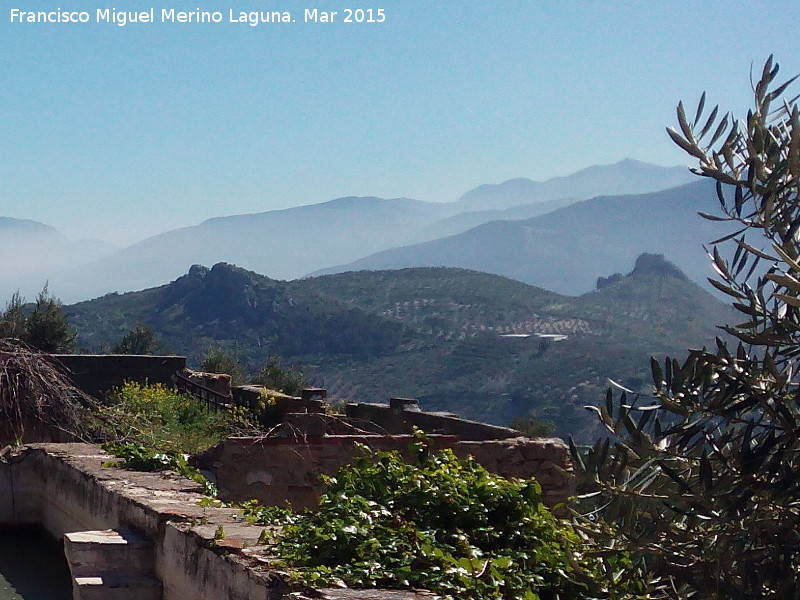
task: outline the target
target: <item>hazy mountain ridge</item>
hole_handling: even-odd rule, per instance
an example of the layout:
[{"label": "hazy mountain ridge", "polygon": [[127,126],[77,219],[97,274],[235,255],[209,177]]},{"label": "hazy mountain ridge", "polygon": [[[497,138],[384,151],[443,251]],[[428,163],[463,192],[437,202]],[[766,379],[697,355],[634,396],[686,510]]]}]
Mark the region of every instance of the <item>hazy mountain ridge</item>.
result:
[{"label": "hazy mountain ridge", "polygon": [[0,235],[17,235],[21,236],[32,235],[39,235],[47,237],[59,237],[65,239],[67,238],[52,227],[36,221],[24,219],[19,219],[8,217],[0,217]]},{"label": "hazy mountain ridge", "polygon": [[220,261],[235,263],[245,268],[266,273],[274,279],[291,279],[312,270],[314,265],[363,255],[364,249],[376,250],[389,245],[403,244],[408,234],[444,213],[439,205],[406,199],[386,200],[372,197],[362,198],[347,197],[323,203],[255,214],[212,218],[196,226],[178,229],[149,238],[100,261],[55,280],[66,296],[73,297],[88,292],[81,281],[96,281],[100,285],[90,292],[96,294],[113,289],[120,290],[141,289],[178,276],[191,264],[213,264]]},{"label": "hazy mountain ridge", "polygon": [[111,244],[94,239],[71,240],[55,228],[37,221],[4,217],[0,217],[0,248],[5,249],[0,255],[0,294],[7,299],[17,290],[30,300],[40,291],[54,273],[83,264],[97,257],[110,254],[119,249]]},{"label": "hazy mountain ridge", "polygon": [[582,294],[594,288],[599,273],[626,270],[639,254],[645,252],[668,255],[693,281],[704,282],[711,272],[702,244],[722,236],[719,223],[710,222],[698,216],[698,211],[714,213],[718,208],[713,184],[703,179],[683,186],[646,194],[615,196],[602,196],[579,202],[534,218],[516,221],[492,221],[459,234],[421,244],[386,250],[357,261],[315,273],[319,274],[367,269],[376,270],[431,266],[459,267],[498,274],[565,294]]},{"label": "hazy mountain ridge", "polygon": [[488,222],[502,220],[522,220],[545,214],[580,201],[574,198],[565,198],[553,200],[547,200],[514,206],[505,209],[470,211],[464,212],[439,220],[423,229],[415,237],[415,242],[422,242],[458,234]]},{"label": "hazy mountain ridge", "polygon": [[[475,189],[456,202],[434,203],[404,198],[346,197],[322,203],[260,213],[213,218],[196,225],[159,234],[108,256],[102,256],[76,268],[61,268],[48,274],[52,291],[69,302],[110,292],[147,288],[179,276],[193,264],[212,264],[222,261],[234,263],[277,279],[290,279],[323,269],[349,263],[385,249],[423,242],[462,231],[496,218],[517,219],[550,211],[569,202],[566,198],[579,199],[623,189],[637,190],[645,180],[652,189],[668,186],[678,176],[688,178],[687,169],[659,167],[627,159],[617,164],[589,168],[570,176],[546,181],[520,184],[521,180]],[[533,196],[520,189],[510,195],[507,190],[521,186],[535,189]]]},{"label": "hazy mountain ridge", "polygon": [[696,177],[685,167],[665,168],[628,158],[611,165],[594,165],[564,177],[556,177],[540,182],[524,178],[517,178],[498,184],[484,184],[466,193],[459,199],[458,203],[473,210],[479,210],[483,208],[503,208],[535,202],[564,198],[574,198],[585,199],[600,195],[613,195],[634,194],[658,191],[686,184]]}]

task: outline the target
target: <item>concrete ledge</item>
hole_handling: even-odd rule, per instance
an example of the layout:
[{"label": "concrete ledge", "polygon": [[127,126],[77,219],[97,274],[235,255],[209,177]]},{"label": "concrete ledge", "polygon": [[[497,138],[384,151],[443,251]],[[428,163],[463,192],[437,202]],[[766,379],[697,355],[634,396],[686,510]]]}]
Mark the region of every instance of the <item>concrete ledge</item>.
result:
[{"label": "concrete ledge", "polygon": [[[126,540],[140,546],[152,541],[154,580],[144,576],[142,587],[131,578],[111,582],[107,576],[74,574],[80,598],[131,598],[127,595],[111,596],[101,585],[141,590],[143,598],[160,597],[166,600],[298,600],[316,598],[335,600],[413,600],[434,597],[425,592],[374,590],[318,590],[308,594],[292,591],[281,575],[270,568],[270,559],[257,544],[264,527],[247,524],[239,510],[198,505],[202,497],[198,485],[171,472],[145,473],[116,469],[105,464],[115,459],[96,446],[85,444],[38,444],[23,448],[6,462],[0,462],[0,524],[40,523],[55,537],[68,535],[75,543],[122,545]],[[335,461],[354,449],[354,441],[370,442],[371,446],[386,449],[410,443],[411,436],[341,436],[299,446],[296,440],[278,439],[273,440],[233,439],[220,448],[222,465],[233,458],[248,469],[262,469],[253,482],[269,480],[263,461],[281,466],[286,476],[306,478],[310,474],[307,456]],[[554,471],[560,469],[558,461],[565,446],[560,440],[543,440],[530,446],[525,440],[507,440],[490,447],[491,453],[502,452],[512,466],[519,457],[553,462]],[[434,445],[453,445],[458,441],[452,436],[435,436]],[[285,471],[287,455],[300,460],[297,472]],[[294,489],[315,499],[312,483]],[[99,531],[111,529],[135,529],[135,535]],[[220,526],[225,530],[224,538],[217,539]]]},{"label": "concrete ledge", "polygon": [[450,413],[423,412],[419,410],[419,404],[410,404],[414,399],[395,398],[393,405],[370,403],[352,403],[346,405],[346,415],[351,418],[372,423],[380,427],[388,434],[411,434],[415,427],[427,432],[457,436],[461,439],[479,441],[504,439],[517,437],[521,434],[514,429],[467,420]]},{"label": "concrete ledge", "polygon": [[152,572],[155,566],[155,552],[153,542],[129,529],[108,529],[103,530],[72,532],[64,534],[64,548],[73,578],[97,575],[110,572],[118,575],[129,574],[133,575]]},{"label": "concrete ledge", "polygon": [[[227,529],[233,524],[241,524],[242,516],[232,509],[199,506],[198,502],[202,497],[197,484],[170,472],[145,473],[122,470],[103,464],[116,459],[95,446],[84,444],[40,444],[24,448],[7,463],[0,463],[0,524],[40,523],[56,538],[68,533],[115,528],[132,528],[153,541],[154,550],[154,575],[163,582],[163,599],[168,600],[245,598],[255,600],[276,600],[284,598],[289,588],[280,576],[264,568],[264,564],[245,555],[214,547],[214,533],[220,525]],[[247,525],[248,534],[239,536],[253,546],[262,528]],[[204,530],[193,531],[196,526]]]}]

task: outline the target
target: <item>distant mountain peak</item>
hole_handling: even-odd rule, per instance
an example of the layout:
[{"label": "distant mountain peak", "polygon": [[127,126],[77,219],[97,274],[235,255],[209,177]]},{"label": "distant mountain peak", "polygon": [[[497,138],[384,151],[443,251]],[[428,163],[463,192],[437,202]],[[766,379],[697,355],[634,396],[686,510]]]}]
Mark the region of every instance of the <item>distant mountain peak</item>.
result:
[{"label": "distant mountain peak", "polygon": [[206,266],[199,264],[195,264],[190,267],[188,272],[188,276],[193,277],[197,277],[204,278],[206,274],[207,274],[209,270]]},{"label": "distant mountain peak", "polygon": [[63,237],[63,235],[52,227],[40,222],[32,220],[0,216],[0,232],[8,233],[49,235]]},{"label": "distant mountain peak", "polygon": [[568,175],[537,181],[523,178],[513,179],[497,184],[484,184],[465,193],[458,201],[459,205],[471,210],[507,208],[512,206],[563,198],[587,199],[595,196],[638,194],[663,190],[685,184],[695,178],[685,166],[665,167],[630,158],[626,158],[616,163],[590,166]]},{"label": "distant mountain peak", "polygon": [[642,253],[637,258],[634,268],[631,272],[624,276],[620,273],[616,273],[607,277],[598,277],[596,285],[597,290],[610,286],[626,279],[632,279],[657,278],[661,279],[670,278],[676,279],[682,281],[689,281],[689,279],[681,269],[666,259],[663,254]]},{"label": "distant mountain peak", "polygon": [[207,289],[224,289],[232,293],[236,290],[241,290],[258,284],[272,281],[266,277],[226,262],[215,263],[211,268],[198,264],[192,265],[187,273],[168,285],[190,289],[200,287]]},{"label": "distant mountain peak", "polygon": [[382,198],[374,196],[344,196],[323,202],[319,205],[331,208],[343,208],[358,207],[370,204],[377,204],[382,202],[386,202],[386,200]]},{"label": "distant mountain peak", "polygon": [[637,259],[633,270],[629,273],[628,277],[646,277],[651,276],[662,277],[670,277],[685,281],[689,279],[678,266],[665,259],[664,254],[657,254],[643,253]]},{"label": "distant mountain peak", "polygon": [[657,165],[629,157],[627,157],[616,163],[619,166],[624,166],[647,167],[654,167]]}]

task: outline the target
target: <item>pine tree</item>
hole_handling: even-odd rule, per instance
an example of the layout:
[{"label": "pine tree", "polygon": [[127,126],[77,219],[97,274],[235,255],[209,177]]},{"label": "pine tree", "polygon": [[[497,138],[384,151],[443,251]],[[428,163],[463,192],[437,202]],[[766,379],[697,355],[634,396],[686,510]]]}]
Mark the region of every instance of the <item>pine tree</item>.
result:
[{"label": "pine tree", "polygon": [[11,299],[7,304],[5,309],[0,315],[0,338],[21,339],[25,337],[28,317],[27,317],[24,306],[25,302],[18,291],[13,294]]},{"label": "pine tree", "polygon": [[27,319],[23,340],[30,346],[47,353],[73,353],[76,335],[76,331],[71,327],[63,310],[63,306],[60,300],[50,295],[46,284],[38,296],[33,310]]}]

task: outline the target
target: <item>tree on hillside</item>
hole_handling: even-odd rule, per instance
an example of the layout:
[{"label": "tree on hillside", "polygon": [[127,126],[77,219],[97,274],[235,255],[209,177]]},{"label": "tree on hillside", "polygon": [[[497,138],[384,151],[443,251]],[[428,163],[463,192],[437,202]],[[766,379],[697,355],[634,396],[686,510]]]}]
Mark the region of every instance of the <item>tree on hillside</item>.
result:
[{"label": "tree on hillside", "polygon": [[711,243],[710,253],[717,276],[712,284],[731,299],[743,322],[723,327],[739,341],[735,349],[718,340],[716,351],[690,350],[686,360],[652,361],[653,396],[624,392],[616,399],[609,390],[605,404],[596,410],[610,434],[585,454],[573,446],[573,456],[579,475],[581,508],[592,517],[575,517],[598,552],[631,551],[641,580],[651,582],[647,597],[712,599],[797,598],[800,585],[800,383],[797,377],[800,353],[800,119],[797,99],[783,96],[790,82],[775,86],[779,67],[769,58],[754,89],[755,104],[741,123],[714,107],[706,117],[704,93],[692,120],[688,118],[682,103],[677,106],[679,130],[669,130],[670,138],[700,163],[695,172],[716,181],[722,216],[704,216],[734,225],[733,231]]},{"label": "tree on hillside", "polygon": [[529,413],[524,415],[518,415],[510,422],[510,427],[518,431],[522,434],[528,437],[548,437],[553,435],[554,431],[554,426],[551,421],[543,420],[537,417],[533,414]]},{"label": "tree on hillside", "polygon": [[271,355],[268,359],[267,364],[262,367],[257,376],[253,378],[252,383],[264,386],[270,389],[282,392],[289,395],[297,395],[306,384],[304,376],[293,368],[286,369],[281,366],[281,356]]},{"label": "tree on hillside", "polygon": [[49,294],[46,284],[37,297],[36,302],[31,310],[26,309],[24,300],[17,291],[7,304],[5,309],[0,315],[0,338],[20,340],[31,347],[47,353],[72,353],[77,332],[71,327],[63,310],[63,306],[60,300]]},{"label": "tree on hillside", "polygon": [[24,306],[24,300],[17,291],[13,294],[11,299],[7,304],[5,310],[0,315],[0,338],[22,339],[25,335],[26,330],[27,318]]},{"label": "tree on hillside", "polygon": [[246,374],[244,368],[236,355],[220,347],[209,347],[202,359],[200,365],[200,370],[208,373],[227,374],[231,376],[231,381],[232,385],[243,385],[246,381]]},{"label": "tree on hillside", "polygon": [[27,319],[25,333],[23,340],[31,346],[43,352],[50,353],[69,353],[73,352],[77,332],[71,327],[63,310],[63,306],[60,300],[49,294],[47,283],[38,296],[32,312]]},{"label": "tree on hillside", "polygon": [[139,324],[132,328],[111,350],[112,354],[144,355],[153,354],[163,350],[155,332],[151,327]]}]

